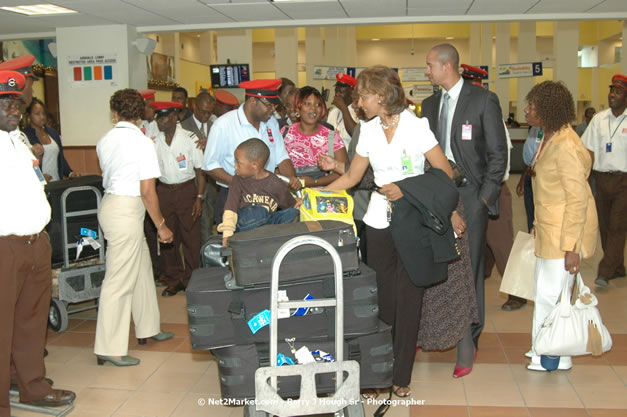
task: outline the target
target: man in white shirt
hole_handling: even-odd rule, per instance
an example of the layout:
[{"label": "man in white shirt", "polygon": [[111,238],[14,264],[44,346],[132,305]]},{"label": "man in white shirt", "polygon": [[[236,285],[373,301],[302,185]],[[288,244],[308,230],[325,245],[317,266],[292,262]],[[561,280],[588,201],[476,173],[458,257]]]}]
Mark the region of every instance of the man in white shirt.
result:
[{"label": "man in white shirt", "polygon": [[[187,131],[177,124],[179,103],[171,102],[154,102],[150,105],[155,111],[155,115],[160,132],[154,141],[161,173],[157,190],[161,210],[166,223],[174,233],[173,244],[161,248],[161,271],[167,287],[162,293],[163,296],[172,296],[186,288],[193,270],[200,266],[200,221],[205,185],[205,176],[201,169],[203,153],[197,146],[197,139],[194,133]],[[183,249],[183,260],[179,251],[181,244]]]},{"label": "man in white shirt", "polygon": [[335,94],[332,103],[335,106],[330,109],[327,117],[327,121],[341,136],[347,149],[351,140],[354,129],[359,120],[352,105],[353,100],[352,96],[353,90],[357,85],[357,81],[353,76],[343,73],[336,74]]},{"label": "man in white shirt", "polygon": [[592,173],[596,182],[596,188],[595,199],[602,245],[604,255],[598,266],[598,276],[594,283],[604,287],[609,286],[609,280],[626,276],[624,257],[625,241],[627,233],[627,117],[627,75],[617,74],[613,77],[608,97],[609,108],[595,115],[582,136],[582,141],[591,154],[593,161]]},{"label": "man in white shirt", "polygon": [[4,340],[0,345],[0,417],[10,416],[9,392],[11,363],[15,368],[20,395],[20,402],[37,406],[58,406],[70,404],[76,397],[72,391],[53,389],[45,377],[45,366],[43,356],[48,315],[51,296],[51,247],[49,238],[44,229],[50,220],[51,210],[43,189],[45,181],[34,156],[22,142],[8,134],[16,129],[21,117],[21,91],[25,83],[25,76],[13,71],[1,71],[0,76],[0,195],[4,196],[0,209],[0,275],[4,284],[0,295],[0,331]]},{"label": "man in white shirt", "polygon": [[222,223],[222,217],[230,183],[235,172],[234,151],[239,144],[250,138],[259,138],[270,148],[270,156],[265,167],[268,171],[273,172],[278,168],[279,173],[289,179],[289,185],[295,191],[302,187],[300,182],[296,177],[293,165],[287,153],[278,123],[272,116],[276,107],[280,102],[278,95],[278,89],[281,84],[280,78],[274,80],[254,80],[240,83],[239,87],[245,89],[246,101],[238,109],[230,111],[216,120],[210,131],[202,168],[206,172],[216,181],[219,187],[218,195],[214,209],[214,214],[216,225]]}]

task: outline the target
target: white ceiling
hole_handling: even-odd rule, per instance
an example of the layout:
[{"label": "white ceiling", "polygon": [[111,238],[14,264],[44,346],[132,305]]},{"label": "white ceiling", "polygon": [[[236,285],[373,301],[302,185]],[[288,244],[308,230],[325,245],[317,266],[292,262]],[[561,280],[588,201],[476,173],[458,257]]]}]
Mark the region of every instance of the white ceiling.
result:
[{"label": "white ceiling", "polygon": [[66,27],[117,24],[129,24],[137,27],[140,32],[149,33],[171,31],[198,31],[216,29],[299,26],[324,26],[346,24],[359,25],[374,24],[452,22],[490,21],[627,19],[627,0],[293,0],[289,2],[268,0],[0,0],[0,6],[11,6],[43,3],[47,1],[80,12],[70,15],[30,17],[0,10],[0,40],[54,37],[56,27]]}]

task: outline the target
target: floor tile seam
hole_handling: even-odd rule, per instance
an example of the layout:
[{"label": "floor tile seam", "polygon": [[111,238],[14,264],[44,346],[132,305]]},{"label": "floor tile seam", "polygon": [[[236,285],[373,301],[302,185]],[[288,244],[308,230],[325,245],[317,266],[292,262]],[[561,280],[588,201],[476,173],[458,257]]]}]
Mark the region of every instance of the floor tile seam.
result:
[{"label": "floor tile seam", "polygon": [[169,415],[171,417],[175,415],[180,405],[182,404],[186,397],[187,392],[183,393],[183,394],[178,402]]},{"label": "floor tile seam", "polygon": [[588,415],[588,416],[592,416],[591,415],[586,404],[580,394],[577,390],[570,377],[570,375],[567,375],[567,379],[569,384],[573,390],[577,398],[581,404]]}]

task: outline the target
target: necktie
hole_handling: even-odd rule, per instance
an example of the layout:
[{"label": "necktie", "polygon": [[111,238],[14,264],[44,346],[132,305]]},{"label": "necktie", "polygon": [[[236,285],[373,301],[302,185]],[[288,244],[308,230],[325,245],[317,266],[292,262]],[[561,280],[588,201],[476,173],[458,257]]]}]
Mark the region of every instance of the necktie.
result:
[{"label": "necktie", "polygon": [[205,138],[206,137],[208,136],[207,127],[206,123],[202,123],[201,126],[201,131]]},{"label": "necktie", "polygon": [[448,104],[450,97],[446,92],[442,98],[443,102],[442,103],[438,124],[438,139],[443,150],[446,153],[447,144],[449,139],[446,134],[447,130],[448,118]]}]

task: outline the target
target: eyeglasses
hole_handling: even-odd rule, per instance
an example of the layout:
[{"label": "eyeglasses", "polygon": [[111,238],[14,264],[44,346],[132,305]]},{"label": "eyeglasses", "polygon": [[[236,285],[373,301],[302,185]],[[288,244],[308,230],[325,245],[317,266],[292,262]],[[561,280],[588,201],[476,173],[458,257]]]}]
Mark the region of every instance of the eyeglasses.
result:
[{"label": "eyeglasses", "polygon": [[276,109],[277,105],[270,102],[263,98],[257,98],[257,101],[262,103],[265,107],[270,109],[274,111]]}]

